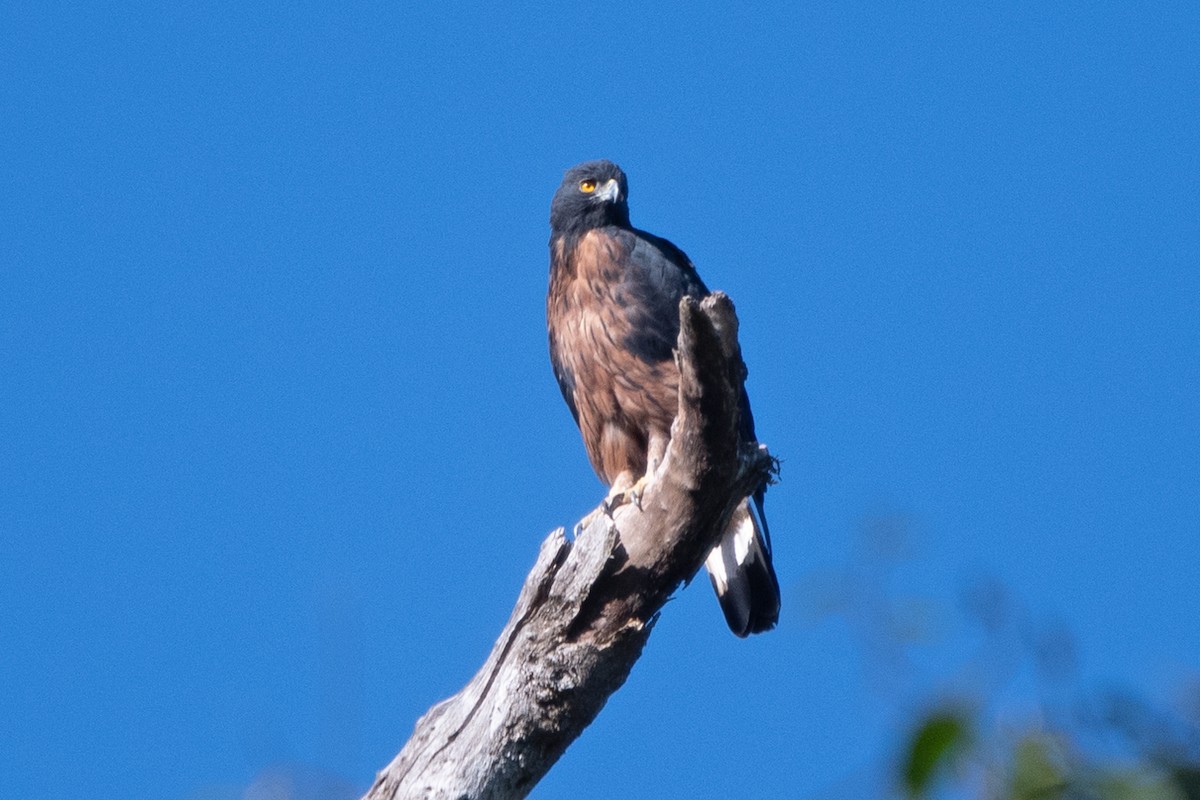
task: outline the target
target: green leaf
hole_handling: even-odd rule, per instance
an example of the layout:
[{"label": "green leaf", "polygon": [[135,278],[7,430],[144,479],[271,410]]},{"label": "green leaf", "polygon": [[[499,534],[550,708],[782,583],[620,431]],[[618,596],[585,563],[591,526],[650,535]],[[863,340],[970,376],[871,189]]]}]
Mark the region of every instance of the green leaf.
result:
[{"label": "green leaf", "polygon": [[971,739],[971,722],[968,715],[960,711],[941,711],[930,715],[916,730],[911,738],[904,764],[904,782],[908,798],[919,798],[927,795],[937,777],[952,766],[969,747]]}]

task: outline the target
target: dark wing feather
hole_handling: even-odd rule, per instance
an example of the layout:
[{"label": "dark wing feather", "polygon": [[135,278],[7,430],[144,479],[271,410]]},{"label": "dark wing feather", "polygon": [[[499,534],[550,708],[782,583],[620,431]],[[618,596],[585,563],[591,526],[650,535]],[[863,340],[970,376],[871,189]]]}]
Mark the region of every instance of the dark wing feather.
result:
[{"label": "dark wing feather", "polygon": [[621,231],[628,249],[627,266],[616,297],[625,310],[630,323],[630,331],[622,343],[635,357],[652,364],[671,359],[679,331],[678,303],[683,296],[690,296],[699,299],[710,293],[685,254],[669,241],[640,230]]},{"label": "dark wing feather", "polygon": [[579,413],[575,398],[575,378],[573,373],[559,354],[557,343],[554,337],[550,335],[549,342],[550,358],[554,374],[562,395],[578,427],[579,424]]}]

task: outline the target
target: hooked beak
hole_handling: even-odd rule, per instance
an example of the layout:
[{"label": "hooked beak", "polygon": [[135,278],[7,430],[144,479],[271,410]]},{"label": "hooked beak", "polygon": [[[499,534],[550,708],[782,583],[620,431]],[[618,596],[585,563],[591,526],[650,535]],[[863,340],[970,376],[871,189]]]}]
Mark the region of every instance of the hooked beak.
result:
[{"label": "hooked beak", "polygon": [[595,195],[597,199],[607,202],[616,202],[619,200],[620,188],[618,180],[614,178],[609,180],[598,189]]}]

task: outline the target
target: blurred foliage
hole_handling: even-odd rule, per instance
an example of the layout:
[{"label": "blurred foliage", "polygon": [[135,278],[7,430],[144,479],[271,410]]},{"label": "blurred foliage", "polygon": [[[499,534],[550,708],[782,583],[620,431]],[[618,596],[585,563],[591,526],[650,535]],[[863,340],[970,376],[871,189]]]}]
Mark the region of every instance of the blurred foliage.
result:
[{"label": "blurred foliage", "polygon": [[907,794],[911,797],[922,797],[937,776],[954,768],[957,762],[970,747],[972,720],[965,714],[957,711],[933,712],[920,724],[910,738],[906,756],[903,760],[903,778]]},{"label": "blurred foliage", "polygon": [[865,649],[864,667],[876,691],[889,696],[909,720],[894,751],[890,793],[911,800],[1200,800],[1200,679],[1186,689],[1174,703],[1155,705],[1134,691],[1099,691],[1077,685],[1077,646],[1067,624],[1041,622],[999,580],[979,579],[966,586],[957,609],[924,597],[910,597],[896,589],[898,566],[914,557],[908,517],[893,515],[866,522],[858,550],[847,567],[811,577],[805,604],[813,621],[837,616],[847,623]]},{"label": "blurred foliage", "polygon": [[[909,743],[910,751],[904,767],[905,795],[910,798],[934,797],[938,791],[944,795],[978,797],[994,800],[1194,800],[1198,797],[1171,765],[1156,764],[1150,759],[1140,759],[1126,765],[1098,763],[1085,758],[1073,749],[1072,743],[1057,736],[1039,732],[1026,732],[997,756],[985,757],[982,750],[974,750],[968,731],[978,721],[968,717],[952,717],[936,711],[918,730]],[[979,783],[983,788],[970,791],[972,782]],[[983,777],[981,781],[972,781],[971,775]]]},{"label": "blurred foliage", "polygon": [[1034,800],[1038,798],[1065,798],[1070,783],[1068,776],[1069,770],[1056,744],[1047,737],[1030,734],[1018,741],[1012,755],[1010,780],[1004,794],[1013,800]]}]

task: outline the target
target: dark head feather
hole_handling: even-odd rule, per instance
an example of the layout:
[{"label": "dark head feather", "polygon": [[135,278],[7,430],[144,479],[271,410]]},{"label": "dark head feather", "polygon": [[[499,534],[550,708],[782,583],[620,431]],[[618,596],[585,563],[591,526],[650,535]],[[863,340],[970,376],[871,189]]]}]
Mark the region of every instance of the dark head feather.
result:
[{"label": "dark head feather", "polygon": [[[580,233],[590,229],[610,225],[629,226],[628,191],[626,176],[619,166],[609,160],[597,160],[581,163],[566,171],[564,178],[551,203],[550,222],[553,234]],[[602,189],[614,180],[617,191],[614,196],[608,196]],[[591,181],[591,192],[580,188]]]}]

